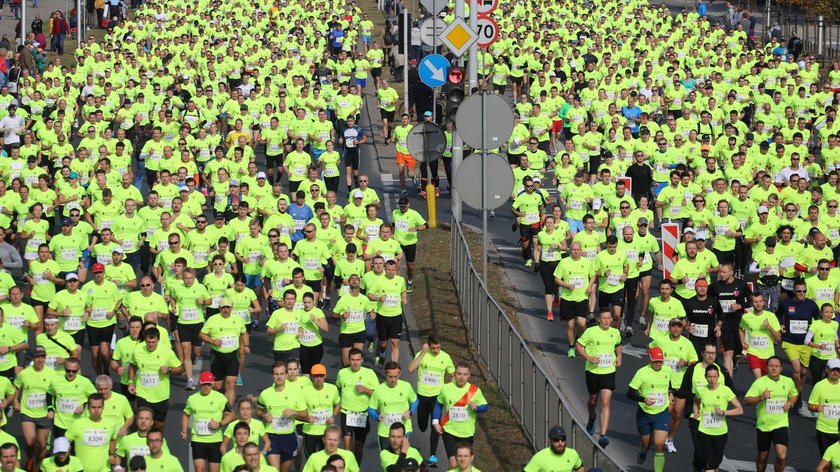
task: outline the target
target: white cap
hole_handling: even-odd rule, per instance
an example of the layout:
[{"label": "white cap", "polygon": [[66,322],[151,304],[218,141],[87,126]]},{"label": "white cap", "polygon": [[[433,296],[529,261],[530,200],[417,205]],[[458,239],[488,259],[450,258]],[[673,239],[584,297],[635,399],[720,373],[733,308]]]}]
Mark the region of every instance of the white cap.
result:
[{"label": "white cap", "polygon": [[759,206],[757,210],[758,214],[767,213],[769,213],[769,211],[768,207],[761,205],[763,206]]},{"label": "white cap", "polygon": [[364,198],[364,193],[360,190],[356,190],[353,194],[353,198]]},{"label": "white cap", "polygon": [[840,358],[835,357],[828,360],[827,364],[827,368],[830,369],[840,369]]},{"label": "white cap", "polygon": [[535,177],[531,180],[535,183],[541,183],[541,179],[539,177]]},{"label": "white cap", "polygon": [[65,276],[65,280],[67,281],[74,280],[79,280],[79,277],[74,273],[70,273]]},{"label": "white cap", "polygon": [[689,226],[689,227],[684,228],[683,233],[684,234],[691,233],[695,233],[695,229],[694,228]]},{"label": "white cap", "polygon": [[259,179],[266,179],[267,177],[265,173],[266,172],[259,172],[256,174],[256,178]]},{"label": "white cap", "polygon": [[70,442],[67,438],[62,436],[54,439],[54,441],[52,449],[53,453],[70,452]]},{"label": "white cap", "polygon": [[116,246],[112,249],[112,253],[118,253],[123,254],[124,252],[121,246]]}]

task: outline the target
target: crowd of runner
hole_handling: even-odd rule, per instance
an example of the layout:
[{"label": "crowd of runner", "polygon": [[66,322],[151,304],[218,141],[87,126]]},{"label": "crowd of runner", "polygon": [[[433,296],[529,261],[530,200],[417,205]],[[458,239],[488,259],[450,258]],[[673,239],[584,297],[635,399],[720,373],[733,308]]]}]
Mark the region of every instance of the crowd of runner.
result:
[{"label": "crowd of runner", "polygon": [[[359,471],[369,430],[375,427],[382,470],[408,471],[437,466],[473,472],[475,418],[489,408],[480,388],[470,382],[470,365],[451,359],[433,334],[404,371],[399,363],[404,307],[412,290],[418,233],[429,227],[407,198],[417,165],[406,145],[411,118],[381,71],[390,64],[391,37],[374,38],[374,22],[353,1],[275,2],[262,8],[243,1],[146,2],[109,30],[103,40],[84,39],[72,66],[50,61],[42,71],[12,66],[19,79],[0,88],[0,225],[6,236],[0,252],[9,272],[0,273],[0,407],[0,470],[180,470],[188,441],[195,471]],[[836,117],[840,65],[822,73],[813,56],[794,57],[777,41],[757,42],[737,26],[729,31],[687,11],[672,16],[665,8],[635,1],[601,1],[596,9],[572,2],[509,2],[496,11],[502,37],[479,56],[481,86],[512,97],[517,120],[511,138],[497,151],[508,156],[517,184],[511,199],[524,262],[542,275],[548,321],[557,313],[566,324],[569,357],[585,357],[590,435],[600,419],[599,445],[608,446],[609,410],[624,339],[640,328],[650,340],[650,364],[636,373],[626,394],[639,404],[640,464],[652,448],[654,469],[661,472],[684,415],[692,434],[695,470],[717,470],[727,438],[726,418],[757,408],[757,469],[764,471],[773,445],[776,471],[783,470],[789,440],[787,411],[815,418],[822,470],[839,467],[840,365],[835,304],[840,302],[840,214],[840,161]],[[375,95],[386,141],[394,144],[402,191],[392,215],[360,169],[361,145],[374,138],[359,126],[367,94]],[[550,447],[534,455],[525,471],[583,470],[562,426],[549,430]],[[652,276],[666,264],[653,233],[663,223],[676,223],[682,236],[676,263],[651,298]],[[242,380],[250,356],[271,356],[273,363],[258,386]],[[743,357],[756,381],[738,398],[731,377]],[[324,365],[324,335],[338,327],[340,364]],[[437,162],[421,164],[420,197],[430,181],[441,195]],[[172,388],[194,390],[180,413],[170,412]],[[429,438],[430,448],[422,452],[411,446],[412,423]],[[440,158],[449,177],[452,146]],[[22,432],[18,439],[5,431],[13,424]],[[167,421],[181,433],[168,438]],[[405,379],[417,373],[416,391]],[[453,124],[443,124],[451,144]],[[442,438],[445,460],[436,457]],[[780,374],[786,362],[793,377]]]}]

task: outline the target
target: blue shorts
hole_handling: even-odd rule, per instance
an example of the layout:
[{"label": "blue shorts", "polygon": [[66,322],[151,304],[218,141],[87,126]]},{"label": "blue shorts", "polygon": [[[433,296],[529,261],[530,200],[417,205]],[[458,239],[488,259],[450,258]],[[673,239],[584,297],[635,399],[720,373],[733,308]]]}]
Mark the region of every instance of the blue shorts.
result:
[{"label": "blue shorts", "polygon": [[315,160],[317,160],[321,154],[322,154],[327,150],[325,149],[317,149],[313,147],[314,148],[311,148],[312,155]]},{"label": "blue shorts", "polygon": [[88,269],[90,268],[90,253],[89,249],[84,249],[82,252],[82,256],[83,268]]},{"label": "blue shorts", "polygon": [[655,187],[654,188],[654,196],[658,196],[661,191],[669,185],[669,182],[654,182]]},{"label": "blue shorts", "polygon": [[254,290],[262,287],[263,282],[260,274],[245,274],[246,286]]},{"label": "blue shorts", "polygon": [[298,445],[298,440],[295,433],[283,434],[276,434],[268,433],[270,444],[268,455],[280,455],[281,461],[282,462],[293,460],[297,453]]},{"label": "blue shorts", "polygon": [[566,217],[566,222],[568,223],[570,232],[574,234],[575,233],[580,232],[584,230],[584,225],[582,220],[578,220]]},{"label": "blue shorts", "polygon": [[366,78],[356,78],[355,80],[355,84],[361,88],[363,89],[366,88]]},{"label": "blue shorts", "polygon": [[362,41],[365,43],[370,43],[372,39],[372,35],[361,35]]},{"label": "blue shorts", "polygon": [[661,431],[670,432],[670,414],[668,408],[657,414],[648,414],[639,407],[636,414],[637,430],[640,436],[646,436],[650,435],[655,431]]}]

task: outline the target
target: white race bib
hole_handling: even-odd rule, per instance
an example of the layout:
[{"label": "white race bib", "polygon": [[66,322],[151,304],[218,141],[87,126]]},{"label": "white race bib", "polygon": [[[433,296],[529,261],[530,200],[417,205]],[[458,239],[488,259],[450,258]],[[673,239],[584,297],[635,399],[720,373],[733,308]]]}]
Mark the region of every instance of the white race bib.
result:
[{"label": "white race bib", "polygon": [[195,423],[195,430],[197,435],[202,436],[208,436],[213,434],[213,431],[210,426],[210,420],[197,420]]},{"label": "white race bib", "polygon": [[815,290],[815,295],[816,300],[833,300],[835,290],[830,288],[821,288]]},{"label": "white race bib", "polygon": [[397,422],[403,422],[403,413],[399,412],[392,412],[390,413],[384,413],[380,415],[380,420],[385,426],[389,427],[393,424]]},{"label": "white race bib", "polygon": [[426,386],[433,387],[438,387],[441,383],[442,375],[434,372],[424,371],[420,377],[419,380],[420,383]]},{"label": "white race bib", "polygon": [[83,441],[85,445],[90,446],[104,446],[109,439],[107,434],[105,430],[98,430],[85,430],[83,433]]},{"label": "white race bib", "polygon": [[835,404],[827,404],[823,405],[822,414],[824,418],[829,419],[835,420],[836,419],[840,419],[840,404],[833,403]]},{"label": "white race bib", "polygon": [[469,417],[468,410],[466,406],[451,406],[448,411],[449,415],[449,420],[455,422],[464,422],[468,421]]},{"label": "white race bib", "polygon": [[667,318],[655,317],[654,320],[654,326],[657,331],[668,331],[669,329],[669,321],[671,321]]},{"label": "white race bib", "polygon": [[770,344],[769,343],[769,339],[764,335],[760,335],[756,334],[750,336],[750,347],[757,349],[765,349],[769,348]]},{"label": "white race bib", "polygon": [[794,266],[795,262],[795,257],[793,256],[783,258],[780,262],[780,266],[782,269],[786,269]]},{"label": "white race bib", "polygon": [[723,417],[714,412],[704,412],[702,419],[702,423],[703,427],[708,428],[718,428],[724,426],[724,421]]},{"label": "white race bib", "polygon": [[26,395],[26,403],[27,407],[32,409],[46,407],[46,392],[41,393],[34,393]]},{"label": "white race bib", "polygon": [[232,349],[237,347],[237,336],[221,336],[221,342],[222,342],[220,347],[223,349]]},{"label": "white race bib", "polygon": [[78,250],[76,249],[65,249],[61,251],[61,257],[63,260],[67,260],[78,259]]},{"label": "white race bib", "polygon": [[604,354],[599,354],[598,359],[597,368],[612,368],[615,364],[616,356],[612,353],[606,353]]},{"label": "white race bib", "polygon": [[616,286],[620,284],[621,284],[620,278],[620,274],[617,274],[613,273],[608,276],[606,281],[608,285],[611,285]]},{"label": "white race bib", "polygon": [[59,413],[73,413],[79,405],[79,400],[75,398],[58,398],[58,409]]},{"label": "white race bib", "polygon": [[785,414],[784,408],[785,400],[775,400],[769,399],[765,401],[765,413],[773,415]]},{"label": "white race bib", "polygon": [[79,317],[68,317],[65,321],[63,325],[64,331],[79,331],[82,327],[82,319]]},{"label": "white race bib", "polygon": [[666,404],[666,392],[650,392],[647,396],[653,399],[653,403],[650,407],[660,407]]},{"label": "white race bib", "polygon": [[160,376],[158,372],[142,372],[139,374],[140,380],[140,386],[148,388],[152,388],[160,386]]},{"label": "white race bib", "polygon": [[192,321],[199,320],[199,308],[182,308],[180,318],[181,321]]},{"label": "white race bib", "polygon": [[272,418],[271,425],[272,429],[280,431],[286,430],[292,427],[293,422],[292,419],[287,418],[282,416],[273,416]]},{"label": "white race bib", "polygon": [[385,299],[383,302],[383,306],[388,307],[397,307],[399,302],[399,295],[393,294],[387,294],[385,295]]},{"label": "white race bib", "polygon": [[108,311],[106,308],[92,308],[90,319],[93,321],[103,321],[107,319],[107,315]]},{"label": "white race bib", "polygon": [[328,419],[332,416],[331,409],[320,409],[318,410],[313,410],[310,412],[310,416],[312,419],[312,424],[321,425],[326,424]]},{"label": "white race bib", "polygon": [[349,310],[349,316],[345,319],[345,323],[356,323],[364,321],[364,312],[361,310]]},{"label": "white race bib", "polygon": [[291,335],[295,335],[297,332],[299,327],[299,323],[297,322],[288,322],[284,331],[284,334]]},{"label": "white race bib", "polygon": [[693,335],[697,337],[704,338],[708,337],[709,329],[709,325],[705,324],[692,324],[694,330]]},{"label": "white race bib", "polygon": [[734,311],[732,307],[735,303],[735,301],[733,300],[720,300],[719,302],[723,313],[730,313]]},{"label": "white race bib", "polygon": [[789,320],[790,334],[806,334],[808,330],[809,322],[806,320]]},{"label": "white race bib", "polygon": [[367,412],[345,412],[346,426],[351,427],[365,427],[367,423]]},{"label": "white race bib", "polygon": [[316,337],[315,332],[310,330],[304,329],[302,334],[300,338],[299,339],[301,343],[311,343],[316,341]]}]

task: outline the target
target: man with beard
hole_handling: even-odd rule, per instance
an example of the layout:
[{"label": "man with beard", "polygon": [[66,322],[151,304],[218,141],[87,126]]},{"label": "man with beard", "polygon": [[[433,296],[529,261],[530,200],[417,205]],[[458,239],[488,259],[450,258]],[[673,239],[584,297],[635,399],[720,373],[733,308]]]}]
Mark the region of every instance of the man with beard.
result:
[{"label": "man with beard", "polygon": [[733,375],[736,358],[741,355],[741,345],[739,337],[739,324],[745,308],[750,306],[750,299],[751,291],[745,282],[734,277],[734,269],[732,263],[725,263],[720,265],[718,280],[710,285],[710,296],[717,299],[721,308],[722,317],[718,322],[720,333],[720,339],[724,354],[724,366],[730,375]]},{"label": "man with beard", "polygon": [[715,343],[716,339],[720,332],[717,321],[721,320],[721,312],[719,303],[715,298],[709,296],[709,283],[704,279],[700,279],[695,283],[696,297],[683,301],[683,305],[688,321],[687,330],[689,334],[689,340],[693,343],[699,358],[703,350],[703,346],[710,343]]}]

